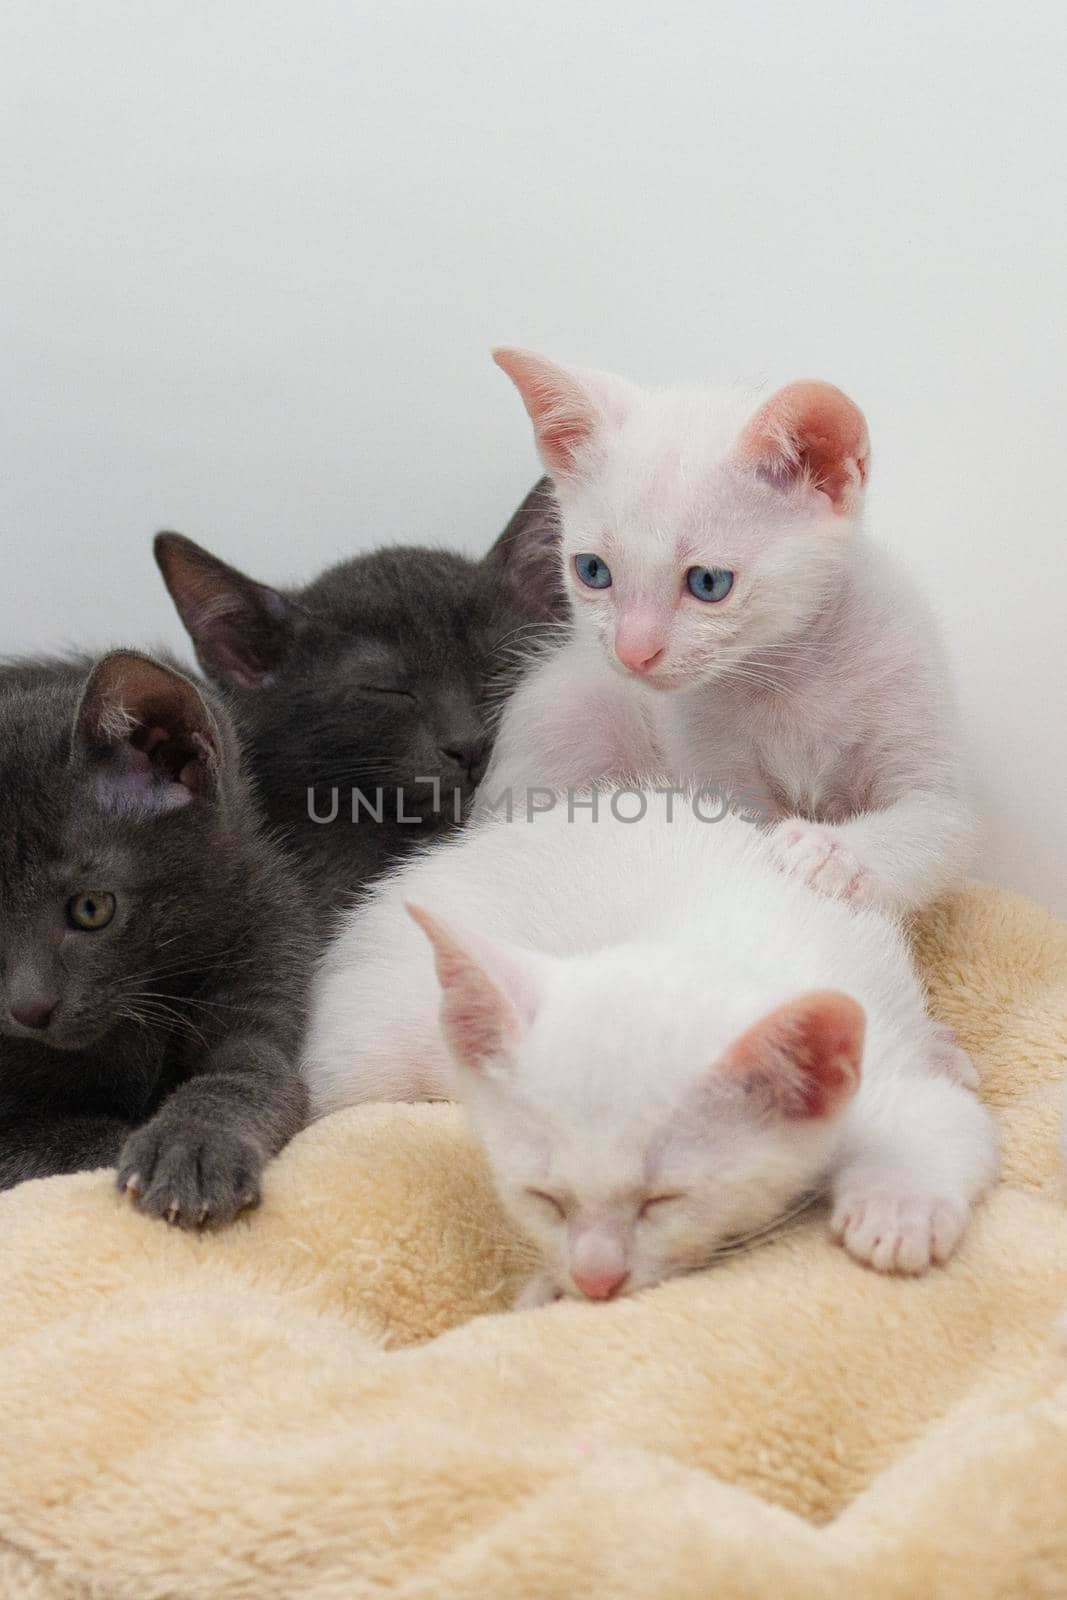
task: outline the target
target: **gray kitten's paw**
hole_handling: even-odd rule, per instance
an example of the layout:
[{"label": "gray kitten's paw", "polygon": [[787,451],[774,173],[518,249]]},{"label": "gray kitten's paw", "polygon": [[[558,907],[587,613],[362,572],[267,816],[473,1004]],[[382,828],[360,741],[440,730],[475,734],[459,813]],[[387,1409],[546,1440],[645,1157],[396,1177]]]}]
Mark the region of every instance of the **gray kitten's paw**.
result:
[{"label": "gray kitten's paw", "polygon": [[260,1178],[266,1155],[255,1140],[230,1130],[191,1127],[163,1112],[127,1139],[118,1163],[117,1185],[139,1205],[140,1209],[179,1226],[190,1228],[228,1222],[243,1210],[260,1202]]}]

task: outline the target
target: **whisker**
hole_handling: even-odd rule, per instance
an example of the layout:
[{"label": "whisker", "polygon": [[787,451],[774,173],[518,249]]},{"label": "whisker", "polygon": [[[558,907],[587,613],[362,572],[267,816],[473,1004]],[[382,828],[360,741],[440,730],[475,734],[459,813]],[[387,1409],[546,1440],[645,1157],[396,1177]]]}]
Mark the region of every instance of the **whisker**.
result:
[{"label": "whisker", "polygon": [[714,1262],[729,1256],[743,1253],[762,1244],[769,1243],[783,1233],[789,1231],[788,1225],[804,1215],[826,1194],[824,1188],[806,1194],[792,1207],[760,1226],[726,1241],[716,1249],[711,1258]]}]

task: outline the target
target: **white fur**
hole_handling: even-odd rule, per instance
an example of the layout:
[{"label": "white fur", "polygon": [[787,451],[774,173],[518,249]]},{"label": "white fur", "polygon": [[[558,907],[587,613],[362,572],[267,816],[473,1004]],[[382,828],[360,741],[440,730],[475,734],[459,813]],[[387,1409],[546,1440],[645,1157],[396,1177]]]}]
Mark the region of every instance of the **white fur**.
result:
[{"label": "white fur", "polygon": [[[859,528],[865,458],[847,498],[835,509],[809,476],[780,477],[752,467],[742,449],[752,398],[725,392],[645,392],[604,374],[577,373],[525,355],[516,368],[532,409],[557,381],[577,414],[586,395],[589,432],[565,453],[546,445],[542,415],[538,435],[560,504],[563,569],[574,615],[572,639],[536,666],[505,709],[492,762],[482,788],[483,803],[541,787],[578,787],[643,771],[682,784],[720,784],[758,797],[778,865],[825,892],[902,909],[918,907],[958,880],[972,859],[976,826],[962,787],[947,670],[934,624],[899,565],[866,541]],[[719,604],[704,604],[687,592],[684,575],[690,566],[724,567],[736,574],[732,592]],[[663,645],[663,656],[645,678],[625,671],[615,652],[622,638]],[[593,591],[578,581],[573,559],[584,552],[601,556],[613,574],[612,587]],[[521,375],[534,362],[538,382]]]},{"label": "white fur", "polygon": [[[701,823],[687,802],[649,792],[643,821],[618,821],[608,793],[598,795],[598,814],[565,802],[530,823],[485,819],[385,879],[347,919],[319,974],[306,1062],[316,1113],[371,1099],[462,1098],[486,1150],[504,1203],[545,1255],[547,1271],[527,1297],[576,1292],[573,1271],[625,1269],[627,1291],[706,1263],[729,1238],[766,1228],[811,1190],[832,1189],[834,1231],[855,1255],[879,1268],[919,1271],[952,1252],[973,1200],[995,1176],[996,1140],[991,1120],[975,1098],[940,1070],[944,1033],[930,1018],[900,930],[891,918],[818,895],[776,870],[766,837],[738,818]],[[722,1077],[718,1064],[737,1037],[785,1001],[831,987],[860,1002],[868,1018],[861,1084],[838,1115],[797,1120],[777,1116]],[[519,1040],[486,1072],[455,1065],[443,1040],[431,945],[405,912],[405,900],[474,935],[474,950],[499,950],[504,973],[522,972],[537,1000]],[[662,1191],[683,1196],[641,1219],[639,1206]],[[530,1189],[562,1197],[569,1213],[565,1224]]]}]

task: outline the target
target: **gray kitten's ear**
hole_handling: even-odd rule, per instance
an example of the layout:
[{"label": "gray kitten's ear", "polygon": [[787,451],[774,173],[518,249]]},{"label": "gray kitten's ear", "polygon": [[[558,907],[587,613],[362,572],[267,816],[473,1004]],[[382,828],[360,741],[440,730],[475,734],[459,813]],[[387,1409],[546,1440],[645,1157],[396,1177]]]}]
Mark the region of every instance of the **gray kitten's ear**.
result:
[{"label": "gray kitten's ear", "polygon": [[278,591],[259,583],[218,559],[193,541],[175,532],[160,532],[154,540],[154,553],[165,583],[195,647],[198,660],[208,677],[225,686],[259,688],[271,685],[274,672],[297,638],[304,613]]},{"label": "gray kitten's ear", "polygon": [[214,798],[218,788],[221,746],[219,727],[195,685],[176,671],[136,652],[117,652],[102,658],[89,676],[75,720],[73,739],[75,749],[88,756],[96,796],[107,809],[125,813],[156,814],[177,809],[198,797]]},{"label": "gray kitten's ear", "polygon": [[559,510],[551,480],[546,476],[541,479],[526,496],[485,558],[485,564],[499,574],[508,588],[516,605],[534,621],[551,622],[567,620],[571,612],[563,577]]}]

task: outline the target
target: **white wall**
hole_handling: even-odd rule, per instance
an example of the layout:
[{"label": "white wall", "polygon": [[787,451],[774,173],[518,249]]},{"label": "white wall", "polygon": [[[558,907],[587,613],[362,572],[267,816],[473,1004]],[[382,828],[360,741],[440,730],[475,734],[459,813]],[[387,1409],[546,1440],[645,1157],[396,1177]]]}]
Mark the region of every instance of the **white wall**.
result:
[{"label": "white wall", "polygon": [[1064,452],[1067,28],[1062,0],[999,6],[975,1],[724,5],[701,0],[379,0],[373,4],[176,0],[6,0],[0,49],[0,326],[4,347],[0,444],[0,649],[180,637],[148,553],[154,528],[176,526],[270,579],[310,575],[327,560],[384,539],[455,540],[476,550],[489,540],[536,471],[524,413],[485,351],[505,339],[654,381],[823,375],[848,388],[868,411],[877,455],[870,524],[906,558],[940,606],[961,680],[971,752],[992,837],[984,873],[1067,910]]}]

